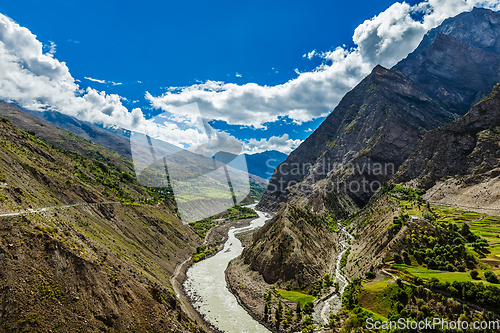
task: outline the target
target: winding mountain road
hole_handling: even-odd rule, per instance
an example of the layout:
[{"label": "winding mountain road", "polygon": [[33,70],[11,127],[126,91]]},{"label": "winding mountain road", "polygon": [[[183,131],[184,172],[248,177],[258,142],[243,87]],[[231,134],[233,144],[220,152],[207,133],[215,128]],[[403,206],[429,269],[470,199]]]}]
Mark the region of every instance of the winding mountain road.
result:
[{"label": "winding mountain road", "polygon": [[122,202],[118,202],[110,201],[111,202],[91,203],[82,203],[69,205],[57,206],[53,206],[35,209],[29,209],[18,212],[10,213],[6,213],[0,214],[0,217],[13,216],[17,216],[22,214],[33,213],[40,213],[56,209],[62,209],[79,206],[95,206],[103,204],[119,204]]}]

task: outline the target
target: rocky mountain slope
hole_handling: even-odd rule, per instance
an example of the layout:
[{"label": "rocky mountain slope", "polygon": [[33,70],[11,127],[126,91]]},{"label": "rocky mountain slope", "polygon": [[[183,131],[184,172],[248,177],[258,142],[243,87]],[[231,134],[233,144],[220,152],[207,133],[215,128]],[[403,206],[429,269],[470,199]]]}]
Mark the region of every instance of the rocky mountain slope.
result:
[{"label": "rocky mountain slope", "polygon": [[[243,257],[252,270],[260,272],[267,283],[272,284],[278,281],[287,282],[291,281],[294,287],[302,287],[313,282],[319,274],[331,267],[335,258],[335,242],[337,235],[328,228],[321,218],[302,209],[294,206],[287,206],[282,213],[278,214],[254,235],[254,242],[244,249]],[[314,260],[319,257],[324,260]],[[307,262],[313,263],[310,265],[304,264]]]},{"label": "rocky mountain slope", "polygon": [[443,104],[447,110],[463,115],[482,98],[490,93],[491,89],[500,79],[500,13],[481,8],[475,8],[470,12],[465,12],[454,17],[446,20],[438,27],[429,31],[415,50],[393,68],[399,68],[413,81],[419,84],[427,95]]},{"label": "rocky mountain slope", "polygon": [[[124,156],[131,158],[130,145],[129,140],[126,136],[115,134],[109,131],[67,115],[54,111],[45,111],[43,112],[31,111],[31,114],[44,120],[49,123],[61,128],[68,130],[80,136],[97,144],[110,149]],[[116,133],[119,130],[115,129]]]},{"label": "rocky mountain slope", "polygon": [[[316,244],[304,243],[300,252],[294,241],[283,241],[289,234],[291,239],[306,239],[304,229],[292,229],[287,224],[291,219],[291,207],[298,207],[321,220],[344,220],[367,204],[384,182],[389,181],[409,156],[417,150],[424,135],[436,128],[457,120],[474,101],[490,90],[499,79],[483,77],[487,71],[494,72],[500,64],[494,36],[500,31],[496,23],[500,14],[490,11],[477,9],[445,21],[440,27],[428,33],[419,47],[406,59],[390,70],[377,66],[368,77],[346,95],[339,104],[314,133],[294,151],[289,156],[276,170],[257,208],[263,210],[277,212],[273,228],[264,228],[255,236],[254,244],[243,253],[245,263],[251,268],[258,271],[267,282],[276,280],[298,282],[288,271],[298,274],[298,269],[293,269],[276,259],[276,244],[280,244],[283,253],[294,253],[294,267],[318,267],[317,277],[327,272],[323,263],[324,255],[311,256],[316,250]],[[379,254],[379,259],[384,257],[386,248],[366,250],[371,245],[360,242],[357,256]],[[383,223],[380,228],[385,229],[392,223],[390,214],[377,213]],[[306,236],[312,239],[318,239],[321,231],[313,228]],[[437,145],[438,135],[429,141],[429,146]],[[381,235],[372,234],[363,241],[368,242]],[[470,73],[471,80],[465,80],[460,73]],[[472,56],[477,56],[485,62],[470,60]],[[472,22],[476,24],[470,30],[465,27]],[[362,225],[364,218],[351,225]],[[436,98],[447,95],[443,102]],[[392,209],[391,203],[383,210]],[[415,175],[421,171],[411,170]],[[481,74],[474,77],[474,71]]]},{"label": "rocky mountain slope", "polygon": [[[164,331],[194,332],[202,330],[183,313],[170,284],[170,278],[177,264],[186,260],[199,244],[200,238],[178,219],[174,203],[165,191],[140,186],[132,175],[105,157],[112,156],[112,151],[95,157],[84,156],[51,144],[30,133],[16,128],[3,117],[0,123],[0,262],[0,330],[7,332],[38,331],[48,332],[62,328],[66,331],[94,332],[99,330],[112,332],[133,331],[139,332]],[[83,139],[76,137],[72,144],[89,144]]]},{"label": "rocky mountain slope", "polygon": [[[449,203],[466,204],[463,202],[459,202],[461,197],[470,204],[475,204],[480,207],[498,207],[499,202],[494,190],[500,174],[500,149],[498,145],[500,138],[500,85],[496,85],[492,93],[482,100],[457,122],[453,122],[433,131],[427,132],[418,150],[409,157],[398,171],[392,182],[397,183],[407,183],[415,187],[428,190],[428,198],[433,201],[444,200]],[[471,190],[480,188],[482,192],[478,192],[471,196]]]},{"label": "rocky mountain slope", "polygon": [[287,160],[277,168],[264,195],[257,208],[276,211],[283,202],[293,202],[299,197],[306,197],[315,192],[324,190],[318,183],[331,184],[341,196],[345,196],[357,206],[362,206],[380,186],[382,182],[390,179],[399,165],[416,149],[421,138],[426,131],[445,124],[454,119],[455,115],[443,109],[441,105],[424,94],[419,86],[409,79],[399,70],[389,70],[377,65],[371,74],[346,95],[335,109],[310,137],[291,153]]},{"label": "rocky mountain slope", "polygon": [[[341,192],[346,192],[358,207],[364,205],[375,192],[370,190],[345,189],[353,180],[357,183],[389,180],[391,175],[374,175],[375,163],[394,166],[395,170],[417,147],[425,131],[436,128],[466,113],[471,106],[488,93],[500,79],[500,50],[497,37],[500,32],[500,14],[486,9],[476,9],[446,20],[442,24],[428,33],[415,51],[389,71],[377,66],[370,75],[351,91],[343,99],[317,130],[278,167],[258,208],[276,212],[283,202],[295,201],[294,197],[308,195],[319,181],[326,178],[334,178],[333,184],[340,183]],[[358,170],[352,170],[351,165],[357,166]]]},{"label": "rocky mountain slope", "polygon": [[[133,164],[131,160],[130,145],[125,139],[93,126],[56,112],[37,112],[36,115],[44,116],[50,120],[54,120],[55,123],[63,125],[70,129],[65,129],[53,124],[52,123],[25,111],[12,104],[0,102],[0,116],[9,120],[17,127],[26,131],[42,139],[59,147],[81,155],[98,159],[105,159],[116,165],[120,168],[129,172],[133,172]],[[99,142],[108,144],[109,149],[105,149]],[[128,146],[128,150],[116,148]],[[88,132],[84,132],[82,128],[86,128]],[[99,133],[91,135],[89,133]]]}]

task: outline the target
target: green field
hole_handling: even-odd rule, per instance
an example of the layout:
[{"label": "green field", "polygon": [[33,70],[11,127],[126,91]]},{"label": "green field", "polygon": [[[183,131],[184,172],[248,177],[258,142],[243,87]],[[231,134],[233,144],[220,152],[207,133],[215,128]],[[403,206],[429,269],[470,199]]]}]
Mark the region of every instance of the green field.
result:
[{"label": "green field", "polygon": [[470,229],[475,233],[486,239],[487,239],[489,245],[488,249],[490,252],[482,261],[486,263],[491,266],[494,270],[498,270],[500,267],[500,217],[494,216],[485,216],[482,220],[470,223]]},{"label": "green field", "polygon": [[470,275],[470,272],[452,272],[436,270],[431,270],[424,267],[420,267],[410,266],[402,264],[393,264],[392,266],[396,268],[408,271],[411,275],[425,279],[437,278],[442,281],[452,283],[453,281],[464,282],[468,281],[479,282],[490,284],[489,282],[485,281],[483,275],[484,271],[478,270],[482,279],[483,280],[473,280]]},{"label": "green field", "polygon": [[368,310],[382,317],[386,320],[388,313],[391,309],[391,298],[393,286],[396,286],[394,282],[391,278],[387,278],[382,281],[377,281],[369,282],[364,284],[361,292],[358,296],[358,302],[363,308]]},{"label": "green field", "polygon": [[474,212],[472,212],[458,208],[431,205],[432,211],[438,215],[437,222],[464,223],[468,223],[479,219],[486,215]]},{"label": "green field", "polygon": [[282,298],[295,302],[299,302],[302,308],[304,305],[315,300],[315,297],[298,291],[291,291],[281,290],[277,289],[276,291]]}]

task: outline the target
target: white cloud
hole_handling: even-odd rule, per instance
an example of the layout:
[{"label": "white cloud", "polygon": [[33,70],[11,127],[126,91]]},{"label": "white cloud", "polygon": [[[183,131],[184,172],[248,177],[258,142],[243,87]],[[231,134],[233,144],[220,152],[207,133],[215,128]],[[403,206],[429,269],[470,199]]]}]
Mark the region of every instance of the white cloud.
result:
[{"label": "white cloud", "polygon": [[288,134],[284,134],[284,135],[280,137],[276,136],[272,136],[271,138],[258,140],[254,139],[250,139],[245,145],[246,152],[252,154],[262,152],[268,150],[277,150],[286,154],[288,154],[293,150],[299,146],[303,141],[299,139],[290,139]]},{"label": "white cloud", "polygon": [[87,77],[83,77],[86,79],[91,81],[96,82],[103,84],[107,83],[106,82],[105,80],[93,79],[95,78]]},{"label": "white cloud", "polygon": [[[8,17],[0,14],[0,78],[0,100],[8,102],[14,102],[27,109],[40,111],[47,110],[56,110],[89,122],[118,127],[143,132],[147,131],[149,125],[140,109],[136,108],[130,111],[123,106],[118,95],[114,94],[108,94],[89,88],[82,90],[71,75],[66,64],[55,59],[52,53],[43,53],[43,46],[29,30],[20,26]],[[103,80],[88,78],[98,82]],[[193,136],[193,143],[197,138]],[[52,50],[56,49],[54,44]]]},{"label": "white cloud", "polygon": [[[287,115],[298,123],[326,116],[338,103],[343,96],[366,76],[377,63],[390,68],[416,48],[423,36],[428,30],[437,26],[445,19],[471,9],[475,5],[483,5],[489,8],[498,9],[500,0],[483,1],[477,0],[428,0],[414,6],[404,3],[396,3],[378,15],[358,26],[353,35],[354,48],[339,47],[331,51],[319,55],[326,61],[313,71],[300,73],[297,69],[298,77],[283,84],[272,86],[263,86],[252,83],[242,85],[213,81],[177,88],[173,91],[168,91],[160,96],[153,96],[147,92],[146,97],[153,107],[168,110],[188,103],[197,102],[206,117],[225,121],[230,124],[252,126],[256,128],[265,128],[264,123],[278,121],[278,116]],[[419,13],[423,15],[423,20],[415,21],[411,15]]]},{"label": "white cloud", "polygon": [[[355,31],[353,37],[356,47],[348,50],[345,46],[323,53],[308,53],[306,57],[321,56],[325,62],[313,71],[298,73],[298,77],[283,84],[272,86],[263,86],[253,83],[241,85],[216,81],[209,81],[186,87],[175,87],[160,96],[145,95],[153,107],[172,112],[172,122],[167,123],[160,129],[145,118],[141,109],[128,110],[123,104],[119,95],[106,93],[92,88],[82,89],[71,75],[66,64],[54,58],[56,46],[53,42],[46,53],[43,49],[43,44],[28,30],[0,13],[0,100],[16,103],[28,109],[37,110],[53,109],[86,121],[133,130],[166,139],[175,144],[197,145],[205,141],[206,137],[198,130],[186,128],[183,124],[193,124],[196,116],[189,112],[176,112],[174,108],[197,102],[204,117],[225,121],[230,124],[263,128],[265,123],[277,121],[279,116],[287,115],[298,124],[326,115],[337,104],[344,94],[359,82],[377,64],[390,67],[416,47],[426,31],[438,25],[446,18],[467,10],[480,3],[480,0],[428,0],[413,7],[405,3],[396,3],[382,13],[360,25]],[[280,137],[273,137],[268,140],[249,140],[246,145],[248,151],[253,152],[274,149],[288,153],[302,141],[290,139],[286,134]],[[483,5],[499,10],[499,0],[489,0]],[[423,13],[423,21],[414,21],[411,15],[417,12]],[[86,77],[96,82],[119,85],[119,83]]]},{"label": "white cloud", "polygon": [[54,55],[56,52],[56,46],[57,46],[53,41],[49,41],[50,43],[51,44],[47,46],[48,50],[47,53],[51,55]]},{"label": "white cloud", "polygon": [[[81,89],[70,73],[66,63],[61,62],[54,58],[52,53],[44,53],[43,46],[28,29],[20,26],[8,17],[0,14],[0,74],[0,100],[8,102],[14,102],[27,109],[38,111],[49,110],[56,110],[88,122],[102,124],[107,127],[119,127],[144,133],[154,133],[159,139],[168,137],[171,143],[177,144],[184,142],[191,144],[199,144],[207,139],[201,133],[182,129],[174,126],[159,131],[156,125],[145,119],[141,109],[135,108],[130,111],[122,104],[121,97],[116,94],[109,94],[89,87],[85,90]],[[96,79],[85,77],[89,80],[101,83],[120,84]]]},{"label": "white cloud", "polygon": [[122,85],[122,83],[118,82],[102,80],[97,79],[89,77],[83,77],[86,79],[91,81],[96,82],[103,84],[112,84],[113,86]]},{"label": "white cloud", "polygon": [[241,74],[237,73],[236,72],[236,77],[242,78],[241,77],[243,76]]},{"label": "white cloud", "polygon": [[308,53],[303,55],[303,57],[308,59],[311,60],[316,54],[317,56],[317,54],[316,50],[314,50]]}]

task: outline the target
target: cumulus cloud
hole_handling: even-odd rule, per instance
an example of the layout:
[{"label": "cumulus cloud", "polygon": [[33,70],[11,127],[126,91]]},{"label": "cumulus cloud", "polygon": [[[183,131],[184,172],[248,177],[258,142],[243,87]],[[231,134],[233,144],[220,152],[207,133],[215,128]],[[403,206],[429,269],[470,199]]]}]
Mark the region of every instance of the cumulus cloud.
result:
[{"label": "cumulus cloud", "polygon": [[[476,0],[428,0],[413,6],[406,3],[395,3],[383,12],[359,25],[352,36],[356,47],[348,49],[344,46],[318,55],[324,59],[323,63],[311,72],[297,72],[298,77],[283,84],[272,86],[264,86],[251,83],[240,85],[229,83],[210,81],[176,89],[159,96],[146,95],[152,106],[167,111],[175,107],[188,103],[197,102],[206,117],[225,121],[229,124],[265,128],[265,123],[277,121],[279,116],[287,115],[297,123],[303,122],[326,116],[338,103],[342,97],[368,74],[375,65],[379,64],[390,68],[416,48],[424,35],[428,30],[437,26],[445,19],[471,9],[476,5],[499,10],[499,0],[480,1]],[[306,57],[313,57],[317,52],[312,50]],[[419,15],[422,19],[416,20]]]},{"label": "cumulus cloud", "polygon": [[290,139],[288,134],[284,134],[282,137],[274,136],[268,139],[260,139],[262,140],[251,139],[245,143],[246,152],[250,154],[257,153],[269,150],[276,150],[288,154],[293,150],[299,146],[303,141],[299,139]]},{"label": "cumulus cloud", "polygon": [[0,14],[0,71],[2,75],[0,79],[0,99],[9,102],[15,102],[28,109],[35,110],[56,110],[90,122],[100,123],[106,126],[117,126],[129,129],[145,128],[146,122],[140,109],[129,110],[123,106],[118,95],[108,94],[89,88],[82,90],[71,75],[66,63],[56,60],[50,50],[55,51],[55,44],[51,45],[49,52],[43,53],[43,46],[29,30],[20,26],[8,17]]},{"label": "cumulus cloud", "polygon": [[241,74],[237,73],[236,72],[236,77],[242,78],[241,77],[243,76]]},{"label": "cumulus cloud", "polygon": [[[157,123],[152,120],[146,120],[140,107],[129,110],[121,103],[127,99],[116,94],[111,94],[91,88],[82,89],[71,75],[66,64],[53,57],[56,45],[52,42],[44,51],[44,46],[28,29],[23,27],[4,15],[0,14],[0,79],[0,100],[17,103],[24,108],[37,111],[54,110],[88,122],[102,124],[107,127],[120,127],[125,129],[147,134],[155,138],[181,146],[190,146],[202,144],[207,141],[207,136],[201,129],[167,119],[162,123]],[[103,84],[118,85],[122,83],[85,77],[85,79]]]}]

